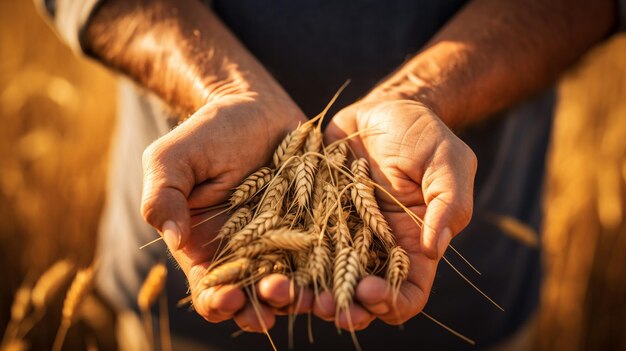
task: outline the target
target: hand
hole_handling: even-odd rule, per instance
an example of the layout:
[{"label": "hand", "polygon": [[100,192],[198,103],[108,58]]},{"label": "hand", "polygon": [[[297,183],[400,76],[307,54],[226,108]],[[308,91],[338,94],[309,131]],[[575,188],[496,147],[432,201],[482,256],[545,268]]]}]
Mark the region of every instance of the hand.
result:
[{"label": "hand", "polygon": [[[451,239],[468,224],[471,217],[473,204],[473,184],[477,163],[474,153],[427,107],[417,102],[406,100],[386,100],[379,98],[366,98],[339,112],[333,119],[327,129],[325,136],[328,143],[359,131],[359,135],[351,139],[350,144],[358,157],[364,157],[369,161],[372,178],[424,221],[422,229],[390,198],[377,193],[380,206],[396,237],[397,243],[408,252],[410,260],[410,268],[407,281],[402,284],[395,304],[390,290],[382,278],[374,276],[364,277],[357,286],[355,299],[361,304],[353,304],[349,311],[353,327],[358,330],[366,327],[376,317],[390,324],[400,324],[418,314],[424,307],[429,296],[438,263]],[[324,320],[335,320],[335,307],[332,294],[325,292],[315,302],[314,313]],[[345,329],[349,328],[345,312],[338,316],[339,325]]]},{"label": "hand", "polygon": [[[184,122],[149,146],[144,153],[144,184],[142,206],[142,214],[149,223],[160,231],[168,247],[188,278],[195,309],[202,316],[209,321],[216,323],[233,317],[242,329],[259,331],[263,329],[242,290],[233,286],[216,287],[204,291],[198,285],[213,257],[215,247],[203,245],[212,240],[226,217],[217,218],[190,231],[190,222],[195,223],[211,214],[191,217],[190,210],[208,207],[224,202],[243,178],[268,162],[276,146],[285,134],[306,119],[302,113],[291,100],[276,98],[269,94],[242,94],[221,97],[205,105]],[[290,303],[288,278],[280,275],[272,275],[259,282],[259,297],[267,306],[284,307]],[[273,324],[274,312],[265,305],[262,309],[265,326],[269,328]],[[302,305],[308,309],[310,301]]]}]

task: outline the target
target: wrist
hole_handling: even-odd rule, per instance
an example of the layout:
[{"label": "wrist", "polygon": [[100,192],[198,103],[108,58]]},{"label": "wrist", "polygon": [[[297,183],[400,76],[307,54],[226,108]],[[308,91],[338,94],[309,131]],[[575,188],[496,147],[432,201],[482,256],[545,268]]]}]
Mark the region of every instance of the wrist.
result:
[{"label": "wrist", "polygon": [[[462,60],[466,53],[467,49],[461,45],[445,43],[438,43],[426,49],[420,53],[377,86],[368,96],[375,99],[408,100],[417,102],[427,107],[439,117],[449,128],[455,128],[463,125],[466,118],[465,114],[469,108],[465,103],[472,100],[465,97],[469,94],[476,94],[480,96],[480,92],[465,92],[460,90],[461,84],[458,79],[452,79],[457,65],[456,60]],[[471,76],[472,72],[464,72],[468,79],[473,79]]]}]

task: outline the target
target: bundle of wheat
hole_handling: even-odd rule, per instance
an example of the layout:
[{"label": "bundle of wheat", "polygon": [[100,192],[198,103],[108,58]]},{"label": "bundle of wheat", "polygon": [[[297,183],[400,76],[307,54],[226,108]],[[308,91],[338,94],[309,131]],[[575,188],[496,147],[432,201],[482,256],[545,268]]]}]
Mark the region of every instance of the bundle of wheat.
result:
[{"label": "bundle of wheat", "polygon": [[340,140],[324,147],[319,119],[313,119],[290,132],[279,145],[272,158],[273,167],[264,167],[248,176],[233,192],[226,209],[231,215],[213,240],[219,240],[222,248],[201,283],[203,288],[224,284],[238,284],[247,288],[266,275],[277,272],[288,275],[298,288],[312,287],[317,296],[324,289],[331,289],[337,303],[337,312],[347,311],[354,298],[356,286],[362,277],[373,274],[384,276],[392,290],[397,293],[409,270],[409,259],[407,253],[395,243],[394,236],[377,203],[374,190],[377,186],[370,177],[368,161],[359,157],[348,166],[348,140]]}]

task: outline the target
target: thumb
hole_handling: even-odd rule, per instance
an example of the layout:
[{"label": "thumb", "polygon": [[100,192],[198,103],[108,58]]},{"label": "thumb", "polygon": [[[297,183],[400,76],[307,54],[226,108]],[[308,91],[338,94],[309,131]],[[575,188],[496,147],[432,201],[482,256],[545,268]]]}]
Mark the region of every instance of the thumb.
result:
[{"label": "thumb", "polygon": [[457,177],[444,175],[431,182],[425,182],[424,195],[426,206],[421,242],[424,253],[431,259],[439,259],[445,251],[451,239],[469,224],[472,215],[473,207],[473,181],[469,182],[463,181]]},{"label": "thumb", "polygon": [[453,235],[450,225],[454,221],[455,211],[454,206],[451,206],[445,201],[441,197],[437,197],[428,204],[424,218],[424,222],[422,230],[422,237],[421,242],[424,254],[432,259],[438,259],[442,256],[450,242]]},{"label": "thumb", "polygon": [[422,185],[424,193],[424,199],[427,206],[424,219],[421,242],[423,250],[430,259],[439,259],[445,251],[451,239],[469,224],[473,209],[473,186],[476,169],[476,158],[469,148],[465,146],[450,154],[457,157],[445,158],[439,167],[432,167],[426,172]]},{"label": "thumb", "polygon": [[159,147],[153,144],[144,153],[143,163],[144,169],[144,181],[142,197],[141,211],[144,218],[148,223],[160,232],[170,251],[175,251],[183,248],[188,240],[190,229],[190,218],[187,197],[193,185],[193,175],[179,169],[180,160],[174,161],[168,156],[172,152],[157,152]]}]

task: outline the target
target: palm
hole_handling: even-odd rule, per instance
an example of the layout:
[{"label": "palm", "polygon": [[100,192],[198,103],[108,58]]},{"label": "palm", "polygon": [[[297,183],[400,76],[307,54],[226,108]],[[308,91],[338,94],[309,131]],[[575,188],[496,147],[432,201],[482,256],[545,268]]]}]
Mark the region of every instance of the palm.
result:
[{"label": "palm", "polygon": [[222,286],[205,290],[199,285],[214,257],[216,243],[209,246],[204,245],[212,241],[217,231],[226,219],[226,214],[206,222],[202,221],[214,215],[217,211],[206,212],[206,208],[223,203],[242,179],[260,167],[268,161],[275,146],[285,134],[304,120],[302,113],[291,103],[278,104],[279,100],[274,99],[271,104],[258,102],[249,97],[226,97],[209,103],[176,128],[151,145],[144,154],[144,196],[142,206],[144,217],[157,228],[164,228],[166,219],[173,221],[183,234],[177,247],[171,248],[172,254],[187,276],[197,312],[208,320],[216,322],[231,318],[238,312],[245,314],[248,310],[241,311],[246,301],[242,291],[234,286]]},{"label": "palm", "polygon": [[[388,292],[382,279],[371,277],[363,279],[357,290],[357,299],[373,314],[389,323],[400,323],[421,311],[428,298],[442,248],[436,248],[442,224],[456,234],[468,223],[467,206],[463,209],[457,205],[453,210],[461,208],[460,215],[449,214],[451,205],[446,200],[468,202],[471,214],[471,189],[475,167],[471,152],[433,113],[422,105],[407,101],[358,103],[340,112],[333,120],[326,133],[327,141],[333,141],[358,132],[357,136],[351,139],[350,143],[357,157],[364,157],[370,162],[372,179],[392,195],[393,199],[378,191],[380,205],[384,215],[395,233],[398,244],[406,250],[410,258],[410,267],[408,279],[401,287],[396,306],[381,309],[378,305],[382,300],[389,300]],[[401,203],[419,217],[425,219],[426,230],[422,231],[418,225],[396,201]],[[353,319],[364,314],[357,311]],[[455,190],[466,194],[455,194]]]}]

